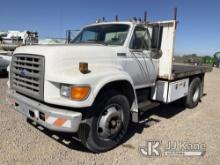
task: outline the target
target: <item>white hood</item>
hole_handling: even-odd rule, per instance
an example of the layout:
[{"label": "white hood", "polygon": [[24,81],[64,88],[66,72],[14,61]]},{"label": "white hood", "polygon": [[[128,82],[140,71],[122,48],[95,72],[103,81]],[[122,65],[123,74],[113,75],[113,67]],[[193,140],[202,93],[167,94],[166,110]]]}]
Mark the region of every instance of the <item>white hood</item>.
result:
[{"label": "white hood", "polygon": [[102,45],[91,45],[85,44],[87,45],[46,45],[28,46],[20,47],[15,50],[14,54],[25,54],[40,55],[45,57],[45,71],[46,77],[53,79],[52,77],[57,77],[58,75],[56,74],[69,74],[69,76],[74,75],[81,75],[78,68],[79,68],[79,62],[88,62],[89,64],[89,68],[93,70],[100,70],[100,68],[106,69],[110,67],[117,67],[116,59],[114,58],[117,58],[117,47],[114,47]]}]

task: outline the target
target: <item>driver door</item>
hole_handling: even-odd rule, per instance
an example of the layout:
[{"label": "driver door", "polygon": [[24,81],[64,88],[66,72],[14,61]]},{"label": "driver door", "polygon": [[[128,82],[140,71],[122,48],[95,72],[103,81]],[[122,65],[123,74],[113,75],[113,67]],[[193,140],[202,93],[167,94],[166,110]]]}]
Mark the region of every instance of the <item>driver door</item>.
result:
[{"label": "driver door", "polygon": [[129,54],[127,60],[126,70],[131,76],[133,80],[136,89],[150,86],[154,85],[155,81],[157,77],[158,67],[158,61],[153,61],[151,57],[151,39],[147,28],[143,26],[136,26],[134,30],[132,38],[130,42],[129,49]]}]

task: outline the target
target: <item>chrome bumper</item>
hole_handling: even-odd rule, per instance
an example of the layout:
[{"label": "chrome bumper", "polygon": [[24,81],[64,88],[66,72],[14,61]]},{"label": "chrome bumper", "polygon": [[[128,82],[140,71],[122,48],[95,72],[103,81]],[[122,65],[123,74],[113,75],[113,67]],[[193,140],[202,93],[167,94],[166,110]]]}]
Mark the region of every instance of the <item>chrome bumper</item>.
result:
[{"label": "chrome bumper", "polygon": [[37,123],[51,130],[63,132],[77,132],[82,119],[82,115],[81,113],[63,109],[55,108],[44,104],[19,94],[12,90],[10,90],[9,93],[10,97],[14,98],[15,100],[15,109],[27,117],[31,119]]}]

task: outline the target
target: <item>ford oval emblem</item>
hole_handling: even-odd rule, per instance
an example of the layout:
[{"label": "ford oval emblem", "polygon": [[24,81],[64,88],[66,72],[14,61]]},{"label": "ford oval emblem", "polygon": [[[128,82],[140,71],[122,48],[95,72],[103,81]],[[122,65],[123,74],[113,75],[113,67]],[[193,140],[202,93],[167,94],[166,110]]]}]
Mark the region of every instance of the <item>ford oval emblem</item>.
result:
[{"label": "ford oval emblem", "polygon": [[20,73],[22,76],[26,76],[27,74],[27,70],[26,69],[22,69]]}]

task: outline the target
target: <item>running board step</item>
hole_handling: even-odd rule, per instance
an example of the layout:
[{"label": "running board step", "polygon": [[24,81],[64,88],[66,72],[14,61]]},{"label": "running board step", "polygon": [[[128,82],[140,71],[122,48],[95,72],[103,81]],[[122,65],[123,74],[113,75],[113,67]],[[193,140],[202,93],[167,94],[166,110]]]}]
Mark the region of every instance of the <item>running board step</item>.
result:
[{"label": "running board step", "polygon": [[132,120],[134,123],[138,123],[142,122],[140,120],[140,116],[145,112],[160,105],[161,104],[157,102],[153,102],[148,100],[146,101],[145,101],[138,103],[138,112],[133,111],[132,114]]},{"label": "running board step", "polygon": [[138,107],[140,112],[144,112],[151,109],[156,107],[160,105],[161,104],[157,102],[153,102],[149,100],[146,101],[138,103]]}]

